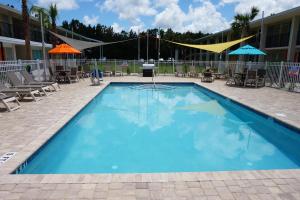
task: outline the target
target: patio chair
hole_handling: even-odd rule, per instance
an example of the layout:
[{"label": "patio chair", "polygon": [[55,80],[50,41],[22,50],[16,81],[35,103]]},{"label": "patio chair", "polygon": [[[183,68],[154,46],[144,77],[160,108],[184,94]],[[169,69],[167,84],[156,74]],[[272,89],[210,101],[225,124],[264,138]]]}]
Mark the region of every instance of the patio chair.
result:
[{"label": "patio chair", "polygon": [[77,67],[72,67],[70,71],[70,74],[67,75],[67,77],[70,83],[79,81],[78,72],[77,74],[78,70]]},{"label": "patio chair", "polygon": [[212,72],[208,71],[204,72],[203,73],[203,77],[201,78],[201,82],[213,82],[214,80]]},{"label": "patio chair", "polygon": [[52,87],[54,91],[56,91],[60,90],[60,87],[58,83],[56,82],[49,82],[45,81],[41,82],[34,80],[32,76],[25,70],[21,70],[23,71],[20,71],[21,75],[24,77],[25,81],[26,84],[33,85],[44,85]]},{"label": "patio chair", "polygon": [[246,77],[244,83],[244,87],[249,86],[255,86],[257,89],[258,81],[257,70],[247,70]]},{"label": "patio chair", "polygon": [[189,67],[189,72],[186,74],[190,77],[197,77],[198,75],[198,74],[194,65],[190,66]]},{"label": "patio chair", "polygon": [[84,78],[84,74],[83,67],[82,66],[78,66],[77,69],[78,69],[77,74],[79,79],[83,79]]},{"label": "patio chair", "polygon": [[258,69],[257,71],[258,81],[257,79],[258,83],[258,86],[263,87],[265,86],[266,72],[266,70],[264,69]]},{"label": "patio chair", "polygon": [[55,71],[54,73],[55,81],[60,82],[60,83],[65,81],[66,76],[66,72],[64,72],[64,67],[60,65],[56,65],[58,66],[55,66]]},{"label": "patio chair", "polygon": [[40,90],[39,91],[46,96],[48,96],[48,93],[47,95],[46,90],[49,91],[51,91],[49,87],[50,86],[40,85],[36,85],[24,84],[23,85],[21,81],[13,71],[10,71],[6,72],[7,77],[11,83],[14,88],[24,88],[22,89],[27,88]]},{"label": "patio chair", "polygon": [[238,82],[240,82],[238,79],[237,75],[236,77],[232,69],[229,68],[228,71],[228,75],[226,83],[226,85],[233,86],[233,85],[237,85]]},{"label": "patio chair", "polygon": [[103,71],[104,76],[112,76],[113,74],[112,70],[110,66],[104,66],[104,73]]},{"label": "patio chair", "polygon": [[[17,98],[16,99],[17,94],[8,94],[8,95],[4,93],[0,93],[0,101],[6,108],[8,112],[9,112],[13,111],[21,107],[20,103]],[[14,102],[18,105],[12,107],[8,105],[10,104],[8,103],[11,103]]]},{"label": "patio chair", "polygon": [[184,77],[185,75],[185,73],[184,73],[182,65],[177,65],[176,67],[176,71],[175,76],[180,77],[178,76]]},{"label": "patio chair", "polygon": [[42,96],[41,95],[41,93],[37,90],[32,89],[28,88],[7,88],[4,84],[0,83],[0,91],[1,93],[5,93],[7,95],[13,95],[17,94],[20,98],[18,99],[23,99],[25,97],[31,97],[34,101],[38,101],[37,100],[35,96],[36,95]]},{"label": "patio chair", "polygon": [[122,65],[120,66],[116,66],[115,76],[123,76],[123,70],[122,72],[123,66]]}]

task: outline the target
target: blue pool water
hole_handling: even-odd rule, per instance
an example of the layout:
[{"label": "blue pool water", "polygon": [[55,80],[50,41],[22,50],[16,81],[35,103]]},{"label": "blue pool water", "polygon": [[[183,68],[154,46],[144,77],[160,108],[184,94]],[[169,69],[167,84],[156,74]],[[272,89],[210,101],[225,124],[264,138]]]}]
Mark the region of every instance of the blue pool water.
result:
[{"label": "blue pool water", "polygon": [[289,129],[280,124],[258,114],[246,108],[209,91],[193,84],[173,84],[171,89],[143,90],[135,88],[133,84],[112,84],[102,92],[49,141],[24,164],[15,172],[24,174],[75,173],[140,173],[163,172],[180,172],[242,170],[280,169],[300,168],[300,134],[295,130]]}]

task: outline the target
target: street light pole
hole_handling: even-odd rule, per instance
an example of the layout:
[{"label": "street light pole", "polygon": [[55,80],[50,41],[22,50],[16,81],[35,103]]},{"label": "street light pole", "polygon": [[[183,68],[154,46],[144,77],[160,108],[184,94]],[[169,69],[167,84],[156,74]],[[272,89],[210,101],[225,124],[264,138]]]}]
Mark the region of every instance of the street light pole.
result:
[{"label": "street light pole", "polygon": [[148,53],[149,49],[148,51],[149,39],[149,33],[147,29],[147,64],[148,62]]},{"label": "street light pole", "polygon": [[138,32],[138,62],[140,59],[140,38],[139,29]]},{"label": "street light pole", "polygon": [[45,46],[44,35],[43,20],[43,15],[41,11],[40,14],[40,20],[41,28],[42,44],[42,48],[43,56],[44,62],[43,60],[44,75],[44,79],[46,82],[46,59]]}]

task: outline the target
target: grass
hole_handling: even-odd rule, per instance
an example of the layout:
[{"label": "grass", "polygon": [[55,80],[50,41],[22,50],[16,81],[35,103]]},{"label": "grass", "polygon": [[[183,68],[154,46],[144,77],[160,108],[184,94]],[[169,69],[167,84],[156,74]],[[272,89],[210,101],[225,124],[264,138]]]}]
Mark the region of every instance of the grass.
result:
[{"label": "grass", "polygon": [[[137,73],[141,73],[141,64],[136,64],[132,62],[129,62],[127,67],[121,67],[121,64],[123,63],[116,63],[113,62],[109,63],[98,64],[98,69],[100,69],[102,71],[111,71],[113,72],[122,70],[122,72],[128,74]],[[176,72],[176,66],[174,66],[174,68],[172,63],[162,63],[158,65],[156,65],[156,72],[158,72],[160,74],[173,74],[175,70]],[[195,69],[197,73],[202,73],[205,69],[205,67],[203,66],[195,66]],[[187,65],[182,65],[183,71],[186,73],[190,71],[190,67]],[[95,67],[92,65],[90,65],[90,68],[92,69]]]}]

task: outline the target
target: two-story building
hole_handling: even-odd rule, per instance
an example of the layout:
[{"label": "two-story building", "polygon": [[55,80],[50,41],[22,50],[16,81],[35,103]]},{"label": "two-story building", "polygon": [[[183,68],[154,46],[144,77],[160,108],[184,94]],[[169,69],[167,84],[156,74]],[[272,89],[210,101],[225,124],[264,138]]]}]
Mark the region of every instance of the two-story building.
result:
[{"label": "two-story building", "polygon": [[[25,59],[25,44],[23,27],[22,18],[22,13],[18,10],[12,7],[12,6],[0,4],[0,61],[7,60],[12,60]],[[34,17],[30,17],[30,36],[31,42],[30,42],[32,53],[32,59],[43,59],[42,46],[42,41],[41,28],[39,19]],[[57,28],[57,33],[65,36],[80,40],[92,41],[92,39],[83,36],[79,34],[74,33],[59,26]],[[52,48],[50,34],[46,29],[44,32],[45,44],[46,52]],[[47,58],[48,56],[47,52],[46,54]]]},{"label": "two-story building", "polygon": [[[24,35],[21,12],[10,6],[6,5],[0,4],[0,60],[8,60],[25,59],[25,44]],[[42,42],[40,23],[38,19],[30,17],[30,37],[31,41],[30,43],[32,51],[32,59],[42,59],[42,45],[41,40]],[[53,47],[51,43],[50,45],[50,40],[49,33],[45,32],[45,43],[46,51]]]},{"label": "two-story building", "polygon": [[[254,21],[250,23],[250,35],[256,35],[251,39],[247,43],[252,45],[265,51],[268,55],[261,59],[261,61],[265,60],[270,61],[281,61],[300,62],[300,7],[295,7],[297,8],[290,9],[277,14],[273,14],[263,19],[259,19]],[[240,35],[233,33],[231,29],[227,29],[207,36],[196,40],[199,44],[210,44],[229,41],[240,38]],[[221,55],[210,53],[205,51],[201,51],[197,53],[200,55],[198,59],[206,61],[213,60],[219,60]],[[240,47],[237,45],[222,54],[221,59],[224,60],[234,60],[238,57],[230,57],[227,55],[229,51]]]}]

